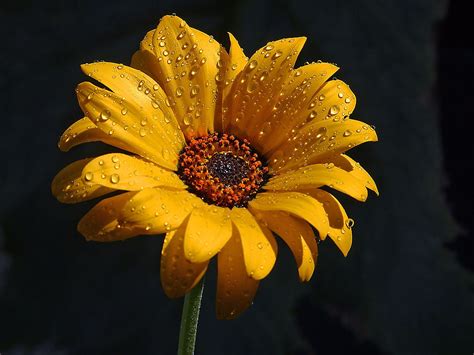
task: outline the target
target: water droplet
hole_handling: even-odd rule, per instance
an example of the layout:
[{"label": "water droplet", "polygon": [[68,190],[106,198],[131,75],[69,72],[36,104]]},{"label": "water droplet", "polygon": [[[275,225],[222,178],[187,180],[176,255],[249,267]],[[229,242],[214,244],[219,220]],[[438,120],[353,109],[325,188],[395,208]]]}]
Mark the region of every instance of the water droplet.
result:
[{"label": "water droplet", "polygon": [[184,29],[183,31],[182,31],[178,34],[177,39],[180,40],[185,36],[186,32]]},{"label": "water droplet", "polygon": [[159,44],[160,47],[164,47],[165,46],[165,42],[164,41],[160,41]]},{"label": "water droplet", "polygon": [[275,47],[272,45],[268,45],[265,47],[264,48],[265,51],[269,51],[273,49]]},{"label": "water droplet", "polygon": [[346,227],[350,229],[352,229],[355,223],[353,219],[350,218],[346,220],[345,223]]},{"label": "water droplet", "polygon": [[114,155],[111,159],[113,163],[118,163],[119,162],[119,158],[118,157]]},{"label": "water droplet", "polygon": [[267,71],[263,71],[260,76],[259,79],[261,82],[265,80],[268,76],[268,72]]},{"label": "water droplet", "polygon": [[252,60],[248,65],[248,67],[251,71],[252,70],[256,68],[258,64],[256,60]]},{"label": "water droplet", "polygon": [[346,102],[344,103],[348,103],[347,104],[351,102],[351,99],[350,98],[346,98],[344,101]]},{"label": "water droplet", "polygon": [[189,126],[190,125],[192,121],[192,117],[191,114],[186,114],[183,120],[184,124],[187,126]]},{"label": "water droplet", "polygon": [[320,139],[327,131],[327,128],[325,127],[321,127],[318,131],[316,137],[316,139]]},{"label": "water droplet", "polygon": [[337,94],[339,95],[338,96],[339,98],[343,98],[343,93],[341,92]]},{"label": "water droplet", "polygon": [[127,108],[122,108],[121,113],[122,115],[126,115],[128,111]]},{"label": "water droplet", "polygon": [[111,117],[111,112],[109,110],[105,110],[101,112],[99,116],[100,120],[105,122],[106,121]]},{"label": "water droplet", "polygon": [[277,50],[273,56],[272,55],[272,59],[274,59],[274,60],[278,58],[282,55],[282,51],[281,50]]},{"label": "water droplet", "polygon": [[323,101],[325,99],[325,95],[323,94],[321,94],[318,99],[321,101]]},{"label": "water droplet", "polygon": [[143,137],[146,136],[147,132],[146,134],[146,129],[142,127],[141,129],[140,127],[139,134],[142,138]]},{"label": "water droplet", "polygon": [[263,249],[263,245],[260,241],[257,245],[258,249]]},{"label": "water droplet", "polygon": [[190,71],[189,76],[190,74],[190,78],[193,78],[198,72],[199,68],[197,66],[193,67]]},{"label": "water droplet", "polygon": [[117,184],[120,180],[120,176],[117,174],[112,174],[110,177],[110,182],[113,184]]},{"label": "water droplet", "polygon": [[91,172],[87,172],[84,176],[85,180],[87,181],[91,181],[93,178],[93,173]]},{"label": "water droplet", "polygon": [[185,90],[181,87],[178,87],[176,90],[176,95],[177,97],[181,97],[183,95],[184,91]]},{"label": "water droplet", "polygon": [[352,133],[350,130],[346,130],[345,132],[344,130],[343,136],[346,137],[350,136]]},{"label": "water droplet", "polygon": [[315,111],[311,111],[309,115],[308,116],[307,120],[309,121],[314,119],[317,115],[317,112]]},{"label": "water droplet", "polygon": [[331,106],[330,110],[329,108],[329,113],[331,116],[336,115],[339,111],[339,106],[335,105],[333,106]]},{"label": "water droplet", "polygon": [[191,97],[194,97],[198,95],[200,90],[200,87],[198,85],[194,85],[191,89]]}]

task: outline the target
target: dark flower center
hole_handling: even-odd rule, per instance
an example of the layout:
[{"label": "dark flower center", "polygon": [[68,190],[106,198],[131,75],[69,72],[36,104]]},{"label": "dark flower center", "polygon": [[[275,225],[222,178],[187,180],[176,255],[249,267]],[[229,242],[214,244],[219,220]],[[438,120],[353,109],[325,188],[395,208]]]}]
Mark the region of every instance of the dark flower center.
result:
[{"label": "dark flower center", "polygon": [[206,164],[209,174],[214,177],[219,179],[225,186],[229,186],[238,185],[244,178],[248,177],[250,170],[248,163],[241,157],[237,156],[230,152],[220,153],[213,154],[209,161]]},{"label": "dark flower center", "polygon": [[179,167],[178,172],[180,177],[189,187],[190,191],[203,199],[207,203],[225,207],[244,207],[256,194],[268,178],[268,169],[246,139],[240,140],[231,135],[214,133],[209,135],[192,139],[184,149],[179,158]]}]

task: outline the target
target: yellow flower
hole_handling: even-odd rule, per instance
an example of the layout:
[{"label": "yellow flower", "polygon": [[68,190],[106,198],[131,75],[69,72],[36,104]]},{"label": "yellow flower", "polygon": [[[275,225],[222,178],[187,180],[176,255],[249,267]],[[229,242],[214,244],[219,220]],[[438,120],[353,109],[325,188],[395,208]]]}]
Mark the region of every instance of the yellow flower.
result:
[{"label": "yellow flower", "polygon": [[335,197],[321,187],[328,186],[364,202],[367,197],[367,188],[377,192],[376,185],[367,172],[343,152],[361,143],[378,140],[375,132],[368,124],[348,118],[355,108],[355,96],[346,84],[339,80],[329,80],[339,68],[323,61],[292,69],[305,41],[304,37],[285,39],[268,43],[248,59],[234,37],[230,35],[229,53],[210,36],[190,27],[177,16],[164,16],[156,30],[149,31],[132,59],[131,67],[120,64],[101,62],[82,65],[82,71],[109,89],[85,81],[77,86],[77,98],[85,116],[69,127],[60,139],[59,148],[64,151],[84,142],[101,141],[130,153],[119,152],[72,163],[57,175],[52,184],[53,194],[63,203],[77,203],[117,191],[123,192],[99,201],[79,222],[78,229],[89,241],[117,241],[143,234],[166,234],[161,257],[161,279],[165,293],[170,297],[180,297],[192,289],[205,273],[210,259],[217,255],[217,314],[219,318],[234,318],[251,304],[260,281],[270,273],[277,257],[277,244],[273,234],[279,235],[295,255],[300,281],[308,281],[314,272],[317,255],[316,230],[323,241],[328,235],[346,256],[352,243],[351,220]]}]

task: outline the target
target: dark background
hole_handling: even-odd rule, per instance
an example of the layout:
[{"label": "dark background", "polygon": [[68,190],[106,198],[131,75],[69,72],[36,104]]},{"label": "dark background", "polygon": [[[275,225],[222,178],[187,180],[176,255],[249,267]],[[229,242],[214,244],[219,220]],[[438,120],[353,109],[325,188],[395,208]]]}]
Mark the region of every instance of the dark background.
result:
[{"label": "dark background", "polygon": [[310,283],[300,285],[290,253],[282,245],[275,270],[261,285],[253,306],[236,321],[217,321],[214,315],[215,267],[208,273],[197,345],[197,354],[470,354],[474,351],[473,212],[472,182],[474,98],[474,48],[470,30],[472,19],[468,1],[391,0],[329,1],[168,1],[2,1],[0,7],[0,27],[2,35],[1,73],[0,268],[0,354],[174,354],[176,349],[182,300],[169,300],[162,294],[159,278],[159,259],[162,237],[140,237],[122,243],[106,244],[87,243],[76,233],[75,224],[94,202],[71,206],[58,204],[50,193],[50,181],[58,170],[77,158],[96,155],[108,149],[98,144],[85,145],[63,155],[55,146],[62,131],[81,115],[73,93],[76,84],[86,79],[79,69],[80,63],[102,60],[128,63],[144,34],[155,26],[161,16],[174,12],[227,45],[226,31],[231,31],[239,40],[248,55],[274,38],[305,35],[309,38],[298,63],[320,59],[336,63],[342,68],[336,76],[350,84],[359,101],[353,116],[376,126],[381,142],[361,146],[350,153],[368,169],[379,185],[381,197],[370,196],[365,205],[340,197],[356,223],[354,245],[345,260],[330,241],[321,244],[318,269]]}]

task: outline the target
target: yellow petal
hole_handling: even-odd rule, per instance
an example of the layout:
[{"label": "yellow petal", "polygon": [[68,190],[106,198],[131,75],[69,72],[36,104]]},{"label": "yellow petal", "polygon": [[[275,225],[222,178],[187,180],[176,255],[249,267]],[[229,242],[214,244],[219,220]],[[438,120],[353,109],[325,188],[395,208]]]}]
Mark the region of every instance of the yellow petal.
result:
[{"label": "yellow petal", "polygon": [[262,279],[268,275],[273,267],[276,260],[277,250],[277,244],[271,232],[266,228],[258,224],[250,212],[245,208],[240,208],[234,207],[231,211],[231,215],[232,221],[238,232],[242,243],[243,252],[246,269],[249,276],[256,280]]},{"label": "yellow petal", "polygon": [[153,38],[155,31],[156,30],[152,30],[148,31],[143,39],[140,43],[140,49],[143,50],[147,50],[153,52],[154,50]]},{"label": "yellow petal", "polygon": [[259,282],[248,276],[245,264],[242,246],[242,242],[238,232],[234,229],[233,235],[218,255],[218,275],[217,284],[216,311],[218,319],[234,319],[250,306],[258,288]]},{"label": "yellow petal", "polygon": [[349,219],[343,207],[335,197],[328,192],[318,189],[305,191],[307,194],[315,198],[323,204],[329,219],[329,228],[328,235],[346,257],[352,245],[352,232],[353,220]]},{"label": "yellow petal", "polygon": [[208,261],[200,263],[192,263],[186,259],[184,252],[184,245],[186,222],[181,227],[176,230],[167,233],[163,246],[161,260],[161,280],[163,288],[167,296],[171,298],[181,297],[191,290],[200,280],[207,270]]},{"label": "yellow petal", "polygon": [[[248,61],[248,59],[245,55],[236,38],[230,33],[229,34],[230,42],[230,49],[226,67],[225,75],[224,88],[222,92],[223,94],[223,101],[228,103],[231,98],[227,99],[233,83],[238,74],[243,70]],[[228,132],[230,121],[229,122],[230,117],[227,115],[223,115],[223,132]]]},{"label": "yellow petal", "polygon": [[281,145],[277,149],[269,158],[269,164],[271,169],[275,172],[281,172],[322,161],[333,155],[342,153],[360,144],[371,141],[377,141],[377,136],[374,129],[365,123],[360,121],[350,119],[334,121],[330,119],[307,124],[298,132],[294,138]]},{"label": "yellow petal", "polygon": [[348,172],[353,176],[361,181],[369,189],[373,191],[379,196],[379,192],[375,182],[366,170],[357,162],[348,156],[344,154],[339,154],[327,158],[326,161],[328,163],[332,163],[336,166]]},{"label": "yellow petal", "polygon": [[[293,136],[294,132],[303,124],[314,119],[321,119],[326,116],[327,105],[323,106],[321,101],[314,101],[326,92],[328,88],[333,86],[336,81],[331,81],[330,84],[323,85],[329,78],[337,72],[338,67],[332,64],[323,62],[309,64],[294,70],[285,83],[280,94],[280,98],[272,111],[258,127],[258,134],[256,137],[259,141],[262,148],[261,153],[264,154],[273,149]],[[342,83],[341,92],[350,92],[346,85]],[[324,100],[325,104],[332,100],[333,95],[330,95],[331,100]]]},{"label": "yellow petal", "polygon": [[221,45],[211,37],[187,25],[183,20],[176,16],[165,16],[161,20],[157,28],[153,33],[152,46],[146,43],[141,44],[143,49],[135,54],[132,60],[132,65],[148,72],[161,84],[168,97],[169,102],[187,138],[198,135],[205,135],[209,131],[213,132],[214,128],[215,103],[218,87],[217,82],[224,79],[220,72],[221,64],[220,60]]},{"label": "yellow petal", "polygon": [[118,220],[119,215],[123,207],[129,199],[133,197],[136,192],[127,192],[101,201],[90,210],[81,220],[78,225],[78,230],[87,240],[91,240],[103,242],[122,240],[138,235],[141,232],[129,227],[125,227],[120,224]]},{"label": "yellow petal", "polygon": [[79,103],[85,114],[104,132],[122,141],[128,148],[128,150],[171,170],[176,170],[177,166],[178,156],[181,149],[180,144],[171,144],[168,139],[172,134],[173,129],[165,126],[159,116],[164,120],[162,111],[156,109],[156,115],[150,117],[143,114],[143,112],[133,104],[109,91],[100,88],[88,82],[78,84],[77,93]]},{"label": "yellow petal", "polygon": [[83,117],[71,125],[62,135],[58,144],[61,151],[69,151],[73,147],[83,143],[101,141],[105,143],[125,150],[129,149],[128,145],[123,144],[119,139],[106,133],[101,130],[87,117]]},{"label": "yellow petal", "polygon": [[232,234],[232,226],[230,218],[230,209],[204,204],[191,212],[185,235],[184,248],[186,258],[192,262],[203,262],[211,258],[220,251],[220,250],[228,241]]},{"label": "yellow petal", "polygon": [[326,185],[344,193],[360,201],[365,201],[367,198],[367,190],[363,182],[341,168],[335,167],[333,163],[317,164],[306,166],[294,171],[284,173],[270,179],[264,188],[273,191],[293,191],[318,187]]},{"label": "yellow petal", "polygon": [[129,102],[138,107],[143,117],[154,118],[155,122],[154,129],[166,136],[167,140],[179,150],[184,146],[184,137],[181,131],[172,109],[167,104],[167,98],[165,93],[155,80],[144,73],[128,66],[120,64],[107,62],[98,62],[94,63],[80,65],[83,72],[106,86],[117,95],[124,98]]},{"label": "yellow petal", "polygon": [[282,238],[289,247],[293,254],[297,264],[299,276],[301,281],[309,281],[315,269],[318,251],[316,239],[312,229],[309,224],[302,220],[282,212],[270,211],[272,212],[265,212],[261,211],[258,215],[270,229]]},{"label": "yellow petal", "polygon": [[139,192],[128,201],[121,212],[119,220],[124,226],[128,226],[142,230],[147,234],[161,234],[178,228],[188,216],[194,208],[199,208],[204,204],[199,198],[185,190],[169,190],[161,188],[149,188]]},{"label": "yellow petal", "polygon": [[68,165],[57,174],[53,180],[51,186],[53,195],[62,203],[75,203],[89,200],[109,193],[116,189],[104,187],[96,184],[86,184],[81,176],[82,170],[92,159],[90,158],[80,160]]},{"label": "yellow petal", "polygon": [[87,184],[96,184],[115,189],[133,191],[137,191],[146,188],[162,186],[170,188],[181,189],[186,189],[186,185],[182,181],[174,172],[164,169],[152,163],[136,157],[118,153],[113,153],[98,157],[89,162],[82,170],[82,179]]},{"label": "yellow petal", "polygon": [[308,222],[317,229],[322,240],[327,235],[329,226],[327,216],[322,204],[318,201],[304,193],[296,192],[267,192],[265,193],[259,193],[254,200],[250,201],[249,204],[250,208],[259,211],[282,211],[290,213]]},{"label": "yellow petal", "polygon": [[[269,43],[254,54],[241,72],[235,79],[231,89],[224,102],[223,110],[225,117],[224,121],[229,122],[231,132],[242,138],[248,138],[251,142],[255,143],[256,127],[262,119],[270,113],[278,99],[287,77],[289,76],[299,52],[303,46],[306,38],[300,37],[281,40]],[[256,148],[261,148],[257,144]]]}]

